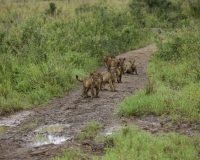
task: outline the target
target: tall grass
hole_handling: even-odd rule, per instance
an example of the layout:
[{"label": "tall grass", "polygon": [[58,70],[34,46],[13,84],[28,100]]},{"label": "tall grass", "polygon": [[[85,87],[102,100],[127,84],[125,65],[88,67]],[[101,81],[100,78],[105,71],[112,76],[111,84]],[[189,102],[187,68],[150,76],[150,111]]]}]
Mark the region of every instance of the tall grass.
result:
[{"label": "tall grass", "polygon": [[151,41],[151,34],[148,29],[142,29],[135,26],[127,4],[122,1],[104,1],[96,2],[88,0],[84,2],[78,1],[54,1],[50,2],[42,1],[37,1],[34,3],[30,1],[19,1],[18,3],[1,1],[0,32],[0,97],[0,114],[10,112],[48,102],[52,97],[61,96],[65,92],[75,87],[76,82],[74,78],[76,74],[83,76],[97,69],[101,62],[100,57],[103,55],[114,55],[145,45]]},{"label": "tall grass", "polygon": [[184,7],[189,5],[188,4],[188,3],[182,0],[177,0],[173,1],[169,0],[158,0],[160,1],[154,0],[131,0],[129,4],[131,13],[133,16],[138,25],[142,27],[156,27],[169,28],[173,28],[180,27],[184,25],[188,25],[189,21],[188,19],[189,15],[188,13],[189,7]]},{"label": "tall grass", "polygon": [[148,70],[148,74],[154,82],[153,88],[153,92],[147,94],[146,89],[132,96],[125,99],[120,105],[118,112],[118,114],[129,115],[143,115],[147,114],[164,115],[169,115],[174,118],[183,119],[190,122],[200,122],[200,115],[199,117],[200,108],[199,97],[200,99],[199,78],[199,66],[200,60],[199,49],[198,45],[200,42],[199,26],[189,26],[189,27],[180,29],[170,33],[165,36],[166,43],[158,42],[158,51],[151,56],[151,60],[149,64]]}]

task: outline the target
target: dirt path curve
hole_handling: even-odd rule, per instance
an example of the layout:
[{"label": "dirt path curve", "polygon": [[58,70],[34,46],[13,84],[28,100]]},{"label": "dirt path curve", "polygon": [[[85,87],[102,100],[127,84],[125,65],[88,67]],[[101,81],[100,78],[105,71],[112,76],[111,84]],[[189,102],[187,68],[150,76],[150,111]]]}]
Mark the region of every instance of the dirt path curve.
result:
[{"label": "dirt path curve", "polygon": [[[123,123],[123,120],[118,117],[114,116],[114,113],[117,108],[119,102],[120,102],[126,97],[134,93],[145,86],[146,80],[146,69],[149,57],[149,55],[156,50],[156,46],[152,44],[145,47],[119,55],[117,58],[126,58],[126,63],[133,58],[135,59],[138,70],[138,75],[124,75],[122,78],[122,83],[117,83],[117,92],[110,92],[107,85],[108,90],[100,92],[98,99],[83,99],[81,96],[81,86],[79,89],[72,91],[64,97],[53,100],[47,107],[38,109],[37,111],[23,111],[14,116],[14,122],[12,117],[0,117],[0,124],[9,125],[13,126],[7,133],[0,137],[0,160],[17,160],[21,159],[25,160],[29,159],[34,160],[48,159],[53,156],[61,154],[63,149],[71,146],[78,145],[74,140],[75,135],[88,123],[94,120],[99,122],[104,125],[104,133],[108,134],[118,127]],[[32,138],[36,137],[36,130],[25,129],[21,133],[19,129],[28,124],[38,121],[41,122],[37,129],[47,126],[55,125],[64,127],[61,132],[53,133],[54,139],[56,136],[60,138],[59,144],[54,144],[53,143],[43,145],[34,143]],[[151,120],[151,116],[148,121],[132,119],[137,126],[138,123],[141,127],[144,122],[151,125],[151,131],[154,125],[156,127],[155,118]],[[45,130],[43,134],[47,134],[49,139],[53,139]],[[104,66],[99,70],[105,70]],[[21,117],[21,122],[17,119]]]}]

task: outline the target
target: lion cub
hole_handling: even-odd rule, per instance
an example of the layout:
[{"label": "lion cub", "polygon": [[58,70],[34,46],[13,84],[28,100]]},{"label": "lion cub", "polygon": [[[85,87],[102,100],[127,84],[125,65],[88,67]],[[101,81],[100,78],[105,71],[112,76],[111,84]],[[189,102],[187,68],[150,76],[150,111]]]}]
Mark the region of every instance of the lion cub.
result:
[{"label": "lion cub", "polygon": [[103,57],[102,58],[103,62],[104,60],[105,67],[107,67],[107,70],[110,71],[111,67],[119,67],[120,65],[120,60],[106,56],[105,56]]},{"label": "lion cub", "polygon": [[[88,76],[84,78],[81,81],[78,77],[78,75],[76,75],[76,78],[78,81],[83,83],[83,86],[82,97],[86,98],[89,97],[88,94],[89,89],[91,89],[91,93],[92,97],[96,97],[96,98],[100,97],[98,95],[101,83],[101,73],[93,72],[95,73],[91,73],[90,76]],[[94,89],[96,89],[96,96],[94,96]]]},{"label": "lion cub", "polygon": [[137,69],[135,63],[134,65],[135,61],[136,60],[132,60],[128,61],[131,63],[128,65],[126,65],[125,72],[125,73],[132,74],[135,72],[136,76],[137,74]]},{"label": "lion cub", "polygon": [[123,75],[121,67],[117,67],[116,70],[116,78],[118,83],[121,83],[122,81],[122,73]]},{"label": "lion cub", "polygon": [[124,68],[123,70],[125,59],[127,58],[119,58],[119,63],[120,61],[119,66],[116,66],[116,70],[117,82],[120,83],[122,82],[122,76],[124,73]]},{"label": "lion cub", "polygon": [[123,69],[126,58],[119,58],[119,63],[120,61],[119,65],[121,69],[122,74],[124,74],[124,70]]},{"label": "lion cub", "polygon": [[101,84],[101,90],[105,90],[105,86],[108,82],[110,86],[110,90],[113,92],[116,91],[116,86],[115,82],[116,76],[116,71],[115,67],[111,67],[110,71],[107,71],[101,72],[102,79]]}]

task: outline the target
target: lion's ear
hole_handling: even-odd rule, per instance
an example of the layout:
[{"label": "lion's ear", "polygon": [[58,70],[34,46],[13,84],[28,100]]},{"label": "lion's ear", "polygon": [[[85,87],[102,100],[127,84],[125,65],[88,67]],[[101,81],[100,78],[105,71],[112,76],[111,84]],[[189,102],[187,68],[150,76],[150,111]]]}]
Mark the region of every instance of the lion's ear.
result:
[{"label": "lion's ear", "polygon": [[127,58],[122,59],[125,61],[126,59]]},{"label": "lion's ear", "polygon": [[93,74],[94,73],[90,73],[91,77]]}]

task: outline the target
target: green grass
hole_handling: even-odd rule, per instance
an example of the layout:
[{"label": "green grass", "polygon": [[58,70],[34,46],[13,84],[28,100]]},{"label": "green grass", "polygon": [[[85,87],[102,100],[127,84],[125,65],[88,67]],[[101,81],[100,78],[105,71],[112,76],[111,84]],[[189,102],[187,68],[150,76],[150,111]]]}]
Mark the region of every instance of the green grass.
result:
[{"label": "green grass", "polygon": [[53,160],[76,160],[85,159],[89,159],[90,156],[84,153],[83,152],[82,150],[78,149],[69,149],[65,151],[63,156],[61,157],[57,157],[50,159]]},{"label": "green grass", "polygon": [[[200,158],[199,154],[200,146],[200,137],[198,136],[191,138],[177,134],[173,133],[165,134],[167,135],[161,134],[156,136],[141,130],[134,128],[129,127],[125,127],[120,131],[112,134],[111,136],[114,141],[114,147],[105,148],[106,152],[102,157],[94,156],[90,159],[98,160],[96,159],[107,160],[117,160],[115,159],[127,160],[131,159],[144,160],[144,159],[149,160],[155,159],[160,160],[174,160],[178,159],[191,160],[197,160]],[[62,157],[57,157],[52,160],[75,159],[80,159],[86,156],[83,151],[76,151],[76,149],[71,149],[66,151]]]},{"label": "green grass", "polygon": [[[158,43],[157,41],[158,51],[151,56],[150,61],[148,67],[148,73],[150,81],[147,84],[146,88],[137,93],[136,94],[126,98],[119,106],[117,113],[119,115],[127,115],[125,116],[136,115],[141,116],[147,114],[161,115],[165,115],[169,116],[173,119],[182,120],[189,122],[200,122],[200,118],[199,114],[200,110],[200,104],[199,97],[200,99],[199,79],[200,81],[199,62],[200,62],[198,45],[200,41],[199,35],[199,30],[198,25],[180,29],[170,33],[167,32],[164,37],[166,42],[164,43],[160,41]],[[193,27],[193,31],[190,31],[191,27]]]},{"label": "green grass", "polygon": [[76,140],[81,141],[87,140],[89,139],[93,139],[97,136],[98,132],[102,127],[102,126],[99,122],[93,121],[89,123],[78,133],[77,137],[76,135]]},{"label": "green grass", "polygon": [[90,0],[82,2],[78,0],[76,1],[51,1],[53,2],[39,1],[33,3],[29,1],[16,3],[8,1],[1,2],[0,13],[0,43],[0,89],[0,114],[10,113],[21,109],[34,107],[40,104],[46,104],[53,98],[63,96],[65,92],[75,88],[77,84],[75,77],[76,73],[82,77],[98,69],[99,66],[103,64],[101,60],[101,56],[106,55],[114,55],[143,46],[153,41],[152,34],[149,29],[137,27],[130,14],[128,5],[121,0],[113,1],[105,1],[94,2]]},{"label": "green grass", "polygon": [[153,159],[164,160],[174,160],[178,159],[191,160],[191,159],[196,160],[200,158],[198,153],[200,148],[200,141],[199,137],[189,138],[185,136],[182,136],[178,134],[171,133],[167,135],[162,135],[154,136],[150,134],[143,131],[138,130],[138,129],[128,127],[124,127],[126,128],[123,128],[121,133],[116,133],[112,135],[115,144],[113,148],[108,148],[106,154],[100,159],[105,160],[110,160],[121,159],[125,160],[126,159],[149,160]]}]

